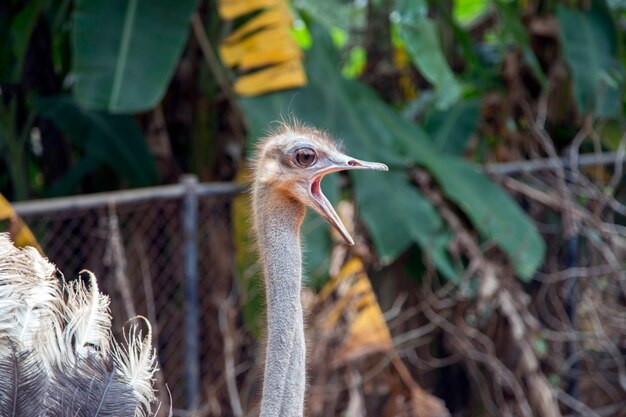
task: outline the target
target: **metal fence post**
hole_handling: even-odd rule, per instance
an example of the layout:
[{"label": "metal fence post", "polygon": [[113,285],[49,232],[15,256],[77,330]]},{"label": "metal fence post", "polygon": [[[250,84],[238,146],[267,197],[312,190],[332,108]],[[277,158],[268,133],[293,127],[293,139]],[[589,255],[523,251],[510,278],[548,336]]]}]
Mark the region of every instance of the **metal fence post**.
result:
[{"label": "metal fence post", "polygon": [[180,179],[185,188],[182,213],[183,235],[184,287],[185,319],[185,356],[184,360],[185,372],[185,400],[187,408],[191,410],[197,407],[199,403],[200,384],[199,369],[199,310],[198,287],[198,208],[199,204],[197,191],[198,179],[195,175],[185,175]]}]

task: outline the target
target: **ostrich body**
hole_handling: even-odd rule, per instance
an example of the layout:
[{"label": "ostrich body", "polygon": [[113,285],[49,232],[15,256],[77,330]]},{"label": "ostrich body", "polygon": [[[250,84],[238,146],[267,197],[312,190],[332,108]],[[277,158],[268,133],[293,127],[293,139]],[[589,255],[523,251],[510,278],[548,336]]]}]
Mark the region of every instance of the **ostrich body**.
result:
[{"label": "ostrich body", "polygon": [[118,344],[111,335],[111,318],[109,314],[109,298],[99,292],[95,275],[85,270],[79,279],[71,281],[57,278],[56,268],[31,247],[20,249],[14,247],[7,234],[0,233],[0,417],[144,417],[150,413],[150,404],[154,401],[153,376],[156,368],[149,327],[147,336],[143,337],[136,325],[131,325],[124,345]]},{"label": "ostrich body", "polygon": [[325,175],[332,172],[355,169],[388,170],[384,164],[361,161],[341,153],[333,141],[323,132],[307,127],[283,125],[280,129],[267,137],[260,142],[255,159],[252,203],[254,225],[265,284],[268,332],[266,359],[260,417],[303,417],[305,382],[305,340],[301,300],[302,258],[299,231],[308,205],[324,218],[341,234],[349,245],[355,243],[332,206],[321,191],[320,182]]}]

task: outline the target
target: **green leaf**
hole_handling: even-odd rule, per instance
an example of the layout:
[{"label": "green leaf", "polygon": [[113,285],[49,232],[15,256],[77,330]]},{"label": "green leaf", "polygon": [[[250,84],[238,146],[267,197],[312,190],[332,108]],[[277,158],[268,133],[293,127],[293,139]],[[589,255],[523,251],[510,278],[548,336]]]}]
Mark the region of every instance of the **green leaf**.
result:
[{"label": "green leaf", "polygon": [[[154,184],[159,180],[156,165],[139,127],[133,117],[129,116],[115,115],[82,109],[77,104],[71,97],[65,96],[44,97],[38,100],[37,105],[41,115],[51,120],[65,135],[74,145],[84,150],[84,155],[109,167],[132,187],[146,186]],[[83,173],[88,173],[88,168],[81,164],[73,172],[73,176]],[[76,181],[75,177],[67,181]]]},{"label": "green leaf", "polygon": [[408,182],[402,172],[388,172],[384,176],[379,173],[363,172],[353,176],[355,195],[361,209],[361,215],[373,239],[381,260],[385,264],[389,264],[405,251],[412,242],[417,242],[422,249],[426,250],[441,273],[447,278],[455,282],[459,282],[460,275],[451,262],[447,250],[451,238],[451,234],[444,224],[434,207],[422,196],[417,189]]},{"label": "green leaf", "polygon": [[107,110],[113,113],[146,111],[153,107],[163,95],[184,47],[187,36],[190,17],[196,6],[196,0],[77,0],[73,13],[72,38],[72,71],[76,78],[73,94],[82,106],[95,110]]},{"label": "green leaf", "polygon": [[489,0],[453,0],[454,17],[463,25],[468,25],[488,12],[491,1]]},{"label": "green leaf", "polygon": [[[465,73],[481,77],[485,77],[485,71],[480,62],[477,55],[474,43],[470,35],[457,21],[457,13],[450,10],[449,6],[443,2],[435,2],[431,4],[435,12],[440,18],[442,22],[449,28],[454,37],[454,42],[458,49],[459,54],[465,63],[466,67]],[[468,1],[461,1],[457,3],[466,3],[474,1],[470,0]],[[481,1],[477,1],[478,4],[480,8]]]},{"label": "green leaf", "polygon": [[515,202],[496,184],[487,178],[476,166],[458,158],[450,157],[443,157],[436,163],[429,164],[429,169],[441,186],[446,196],[465,212],[475,226],[487,240],[494,242],[507,254],[517,273],[524,280],[530,280],[543,260],[545,252],[545,244],[532,222]]},{"label": "green leaf", "polygon": [[427,16],[427,7],[424,1],[399,0],[396,8],[399,14],[398,25],[399,34],[404,43],[413,63],[424,77],[434,86],[437,96],[437,108],[446,109],[456,102],[460,98],[462,91],[461,86],[450,68],[442,50],[438,32],[437,24]]},{"label": "green leaf", "polygon": [[613,118],[619,115],[621,108],[621,100],[623,88],[623,68],[618,56],[618,38],[614,22],[604,0],[592,0],[590,9],[585,11],[573,10],[558,3],[557,8],[557,16],[560,27],[560,38],[563,48],[564,57],[572,72],[574,91],[578,108],[581,112],[594,114],[602,118]]},{"label": "green leaf", "polygon": [[353,9],[353,5],[349,2],[343,2],[335,0],[294,0],[293,3],[296,8],[308,14],[318,22],[323,24],[329,29],[335,27],[348,32],[351,28]]},{"label": "green leaf", "polygon": [[[394,149],[402,149],[402,154],[410,157],[414,163],[424,166],[440,184],[445,195],[467,214],[475,227],[483,236],[497,244],[506,253],[519,276],[524,279],[530,279],[543,260],[545,253],[545,244],[532,222],[507,193],[473,165],[458,158],[441,154],[434,147],[430,139],[415,125],[399,116],[390,106],[378,99],[365,100],[361,98],[353,102],[366,106],[363,119],[368,125],[372,140],[383,135],[382,129],[389,133],[398,144]],[[427,253],[431,253],[430,247],[422,247]],[[386,194],[382,199],[390,199]]]},{"label": "green leaf", "polygon": [[435,109],[428,114],[424,122],[424,129],[435,143],[435,147],[441,152],[459,156],[463,154],[468,140],[478,127],[480,108],[480,100],[475,99],[458,102],[447,111],[440,111]]}]

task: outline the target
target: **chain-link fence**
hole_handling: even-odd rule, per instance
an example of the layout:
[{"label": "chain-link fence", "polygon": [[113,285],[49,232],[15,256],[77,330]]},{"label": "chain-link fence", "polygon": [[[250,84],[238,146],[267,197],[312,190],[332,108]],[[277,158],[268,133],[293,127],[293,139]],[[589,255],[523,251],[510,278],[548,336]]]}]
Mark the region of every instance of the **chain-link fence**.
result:
[{"label": "chain-link fence", "polygon": [[203,387],[212,383],[211,379],[218,379],[222,371],[214,369],[214,359],[222,354],[222,343],[213,323],[217,323],[219,304],[228,296],[232,284],[234,251],[231,229],[230,208],[232,200],[242,189],[236,184],[198,184],[194,177],[187,177],[181,184],[102,194],[18,203],[13,206],[33,231],[48,258],[69,278],[75,277],[84,268],[95,273],[102,291],[110,295],[115,337],[120,338],[122,327],[129,318],[139,314],[148,318],[152,324],[154,345],[157,349],[161,371],[156,380],[163,405],[169,404],[164,382],[171,393],[173,409],[188,409],[204,395]]}]

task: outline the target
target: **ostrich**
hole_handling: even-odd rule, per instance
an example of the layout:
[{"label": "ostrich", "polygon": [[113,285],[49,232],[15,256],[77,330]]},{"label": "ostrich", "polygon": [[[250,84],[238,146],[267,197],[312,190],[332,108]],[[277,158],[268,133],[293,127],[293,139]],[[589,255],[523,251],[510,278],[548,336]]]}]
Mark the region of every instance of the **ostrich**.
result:
[{"label": "ostrich", "polygon": [[131,324],[124,346],[117,343],[111,336],[111,318],[108,311],[109,298],[99,292],[95,276],[86,270],[81,273],[79,279],[68,282],[63,277],[57,278],[56,267],[45,259],[33,248],[17,249],[6,234],[0,234],[0,417],[44,417],[144,417],[150,412],[150,404],[154,401],[153,376],[156,369],[149,324],[147,335],[143,338],[136,324]]},{"label": "ostrich", "polygon": [[252,200],[253,220],[266,291],[267,323],[267,344],[260,417],[303,417],[305,382],[305,343],[302,308],[300,299],[302,259],[299,232],[308,205],[331,224],[351,246],[355,243],[330,203],[321,191],[320,182],[325,175],[337,171],[357,169],[387,171],[387,165],[363,161],[344,155],[326,133],[307,127],[283,124],[277,131],[260,141],[256,154],[253,171]]}]

